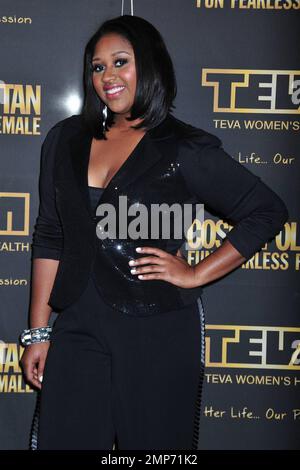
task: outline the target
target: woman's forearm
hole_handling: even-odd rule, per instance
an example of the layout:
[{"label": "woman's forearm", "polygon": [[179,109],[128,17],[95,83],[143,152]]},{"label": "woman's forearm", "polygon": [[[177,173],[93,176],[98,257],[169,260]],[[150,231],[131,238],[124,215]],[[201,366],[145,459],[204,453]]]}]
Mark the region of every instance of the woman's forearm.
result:
[{"label": "woman's forearm", "polygon": [[54,282],[60,260],[58,260],[39,258],[35,258],[33,261],[32,275],[31,292],[30,319],[30,328],[34,328],[38,327],[47,326],[52,309],[47,303],[49,299]]},{"label": "woman's forearm", "polygon": [[242,264],[246,261],[246,258],[242,256],[238,250],[231,244],[229,240],[225,240],[220,247],[219,246],[216,250],[195,266],[195,272],[197,285],[201,286],[206,284],[223,276]]}]

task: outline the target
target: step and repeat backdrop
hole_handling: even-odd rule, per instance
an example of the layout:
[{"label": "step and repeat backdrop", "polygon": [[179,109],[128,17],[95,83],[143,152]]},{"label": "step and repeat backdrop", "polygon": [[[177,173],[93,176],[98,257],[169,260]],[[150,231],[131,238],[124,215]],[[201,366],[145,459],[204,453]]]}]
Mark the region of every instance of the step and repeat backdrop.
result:
[{"label": "step and repeat backdrop", "polygon": [[[281,232],[243,265],[223,278],[204,287],[203,300],[206,312],[206,368],[200,430],[200,449],[296,449],[300,447],[300,298],[299,280],[300,250],[299,226],[300,90],[299,36],[300,0],[134,0],[134,14],[154,23],[163,36],[174,62],[178,83],[175,116],[219,136],[227,152],[248,169],[258,175],[280,195],[287,205],[290,217]],[[120,0],[0,0],[0,136],[1,140],[0,187],[0,441],[0,449],[28,449],[37,393],[25,383],[19,363],[23,350],[18,339],[20,332],[27,327],[30,304],[31,255],[31,237],[39,204],[38,183],[41,145],[47,132],[57,121],[80,112],[83,101],[83,55],[86,42],[104,20],[130,12],[130,1],[124,2],[123,14]],[[225,222],[206,211],[206,229],[201,249],[190,250],[187,254],[190,263],[197,263],[216,249],[231,228]],[[52,311],[51,322],[57,314]]]}]

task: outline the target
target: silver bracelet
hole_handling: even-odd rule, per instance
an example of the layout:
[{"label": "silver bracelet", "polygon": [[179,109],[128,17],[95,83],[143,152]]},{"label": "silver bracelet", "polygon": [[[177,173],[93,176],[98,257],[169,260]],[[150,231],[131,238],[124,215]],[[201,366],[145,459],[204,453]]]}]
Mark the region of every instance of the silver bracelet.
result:
[{"label": "silver bracelet", "polygon": [[23,346],[31,345],[32,344],[41,342],[45,342],[50,340],[50,335],[52,331],[52,327],[48,326],[44,327],[40,327],[28,329],[23,330],[23,331],[20,336],[20,341]]}]

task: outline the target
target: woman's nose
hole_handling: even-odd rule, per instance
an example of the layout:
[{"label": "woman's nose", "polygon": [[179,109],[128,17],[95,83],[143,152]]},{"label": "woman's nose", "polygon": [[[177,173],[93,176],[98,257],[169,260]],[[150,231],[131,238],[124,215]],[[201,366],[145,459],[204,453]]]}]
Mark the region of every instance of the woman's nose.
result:
[{"label": "woman's nose", "polygon": [[103,75],[103,82],[104,84],[110,81],[111,81],[115,80],[117,75],[113,67],[107,67],[104,72]]}]

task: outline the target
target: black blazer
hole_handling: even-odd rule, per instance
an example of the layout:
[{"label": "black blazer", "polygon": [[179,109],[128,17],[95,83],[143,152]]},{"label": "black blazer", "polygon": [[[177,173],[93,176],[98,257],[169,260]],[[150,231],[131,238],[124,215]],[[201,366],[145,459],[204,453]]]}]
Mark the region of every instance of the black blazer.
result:
[{"label": "black blazer", "polygon": [[[172,231],[168,239],[112,239],[100,240],[96,233],[96,227],[101,218],[93,213],[89,196],[87,174],[92,137],[86,129],[81,115],[74,115],[59,122],[49,130],[42,147],[39,188],[40,192],[39,212],[32,237],[32,258],[47,258],[60,260],[58,270],[48,303],[54,310],[59,311],[70,305],[80,296],[87,284],[89,276],[92,275],[105,301],[112,307],[130,315],[145,316],[179,308],[194,301],[202,293],[202,288],[184,289],[162,280],[141,280],[130,272],[129,260],[142,256],[135,251],[136,246],[153,246],[175,254],[185,241],[184,232],[181,239],[176,239]],[[182,204],[191,203],[204,203],[206,209],[226,219],[233,227],[227,234],[227,238],[244,257],[249,258],[280,232],[288,218],[287,208],[281,198],[258,177],[228,155],[222,147],[222,141],[216,136],[177,119],[169,113],[162,123],[147,132],[103,192],[100,202],[114,204],[118,216],[118,197],[123,194],[128,197],[128,206],[135,202],[143,203],[149,208],[152,203]]]}]

